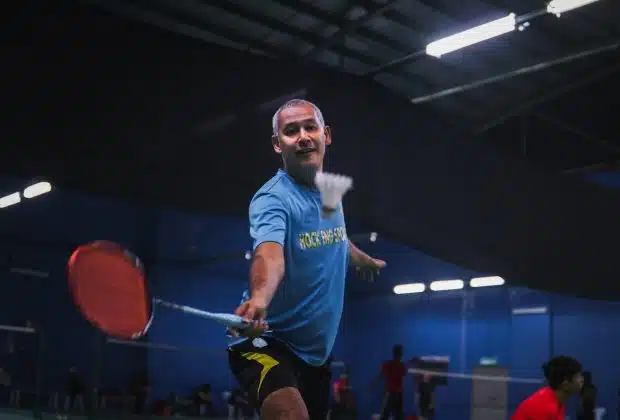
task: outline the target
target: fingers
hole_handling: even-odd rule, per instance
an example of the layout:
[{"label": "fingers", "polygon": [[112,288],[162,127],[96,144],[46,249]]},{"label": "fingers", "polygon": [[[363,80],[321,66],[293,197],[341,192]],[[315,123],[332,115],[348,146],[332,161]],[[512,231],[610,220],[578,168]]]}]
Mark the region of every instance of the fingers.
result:
[{"label": "fingers", "polygon": [[259,336],[265,332],[268,328],[268,325],[266,321],[266,311],[262,308],[255,306],[250,300],[242,304],[235,310],[235,314],[243,318],[247,325],[246,327],[239,329],[240,328],[230,329],[230,334],[236,338],[243,336],[244,337],[254,337]]}]

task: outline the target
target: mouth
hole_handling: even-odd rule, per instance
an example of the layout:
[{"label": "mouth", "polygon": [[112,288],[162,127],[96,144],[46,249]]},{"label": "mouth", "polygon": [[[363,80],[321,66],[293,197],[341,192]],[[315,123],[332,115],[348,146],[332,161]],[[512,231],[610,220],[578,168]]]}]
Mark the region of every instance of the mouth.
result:
[{"label": "mouth", "polygon": [[295,155],[303,157],[308,156],[314,152],[318,151],[315,149],[305,149],[297,151],[296,151]]}]

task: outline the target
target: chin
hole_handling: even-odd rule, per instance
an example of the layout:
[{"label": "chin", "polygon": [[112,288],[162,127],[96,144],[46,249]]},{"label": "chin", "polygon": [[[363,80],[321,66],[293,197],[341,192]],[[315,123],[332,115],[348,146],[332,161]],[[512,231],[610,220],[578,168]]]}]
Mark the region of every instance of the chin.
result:
[{"label": "chin", "polygon": [[304,169],[305,170],[312,170],[316,171],[321,166],[321,162],[317,159],[310,159],[299,162],[299,167]]}]

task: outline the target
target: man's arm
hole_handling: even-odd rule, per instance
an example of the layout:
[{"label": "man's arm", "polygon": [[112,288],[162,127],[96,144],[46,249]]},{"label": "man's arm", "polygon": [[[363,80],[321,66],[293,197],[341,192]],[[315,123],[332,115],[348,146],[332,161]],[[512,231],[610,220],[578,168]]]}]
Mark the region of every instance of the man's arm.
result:
[{"label": "man's arm", "polygon": [[272,193],[258,193],[251,202],[249,211],[250,233],[253,240],[254,256],[250,271],[250,298],[263,302],[268,306],[284,274],[284,260],[283,247],[286,235],[286,228],[287,212],[284,204],[280,198]]},{"label": "man's arm", "polygon": [[251,298],[263,303],[265,308],[269,305],[284,275],[284,269],[285,265],[282,245],[276,242],[263,242],[256,248],[250,272],[250,293]]},{"label": "man's arm", "polygon": [[364,252],[359,249],[353,242],[349,240],[350,264],[357,267],[362,267],[373,263],[373,258]]},{"label": "man's arm", "polygon": [[383,363],[378,373],[372,378],[371,383],[371,387],[373,388],[377,386],[384,378],[385,374],[385,368]]}]

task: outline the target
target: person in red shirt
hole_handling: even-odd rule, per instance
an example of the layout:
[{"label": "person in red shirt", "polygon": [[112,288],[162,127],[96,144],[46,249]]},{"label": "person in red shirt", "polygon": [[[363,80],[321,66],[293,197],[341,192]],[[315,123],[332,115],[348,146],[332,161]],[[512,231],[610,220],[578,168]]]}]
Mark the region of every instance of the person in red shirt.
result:
[{"label": "person in red shirt", "polygon": [[400,420],[404,417],[403,410],[403,380],[407,373],[407,366],[402,362],[403,352],[403,345],[395,345],[393,348],[393,358],[383,363],[381,370],[381,375],[384,379],[386,393],[384,397],[380,418],[382,420],[386,420],[391,417],[395,420]]},{"label": "person in red shirt", "polygon": [[348,376],[348,368],[347,373],[343,373],[337,381],[333,385],[333,391],[334,403],[330,418],[332,420],[339,420],[351,418],[355,418],[355,403],[354,398]]},{"label": "person in red shirt", "polygon": [[543,372],[548,384],[549,385],[537,391],[521,403],[513,415],[511,420],[565,420],[565,402],[571,396],[579,392],[583,384],[582,370],[582,366],[576,359],[565,356],[558,356],[553,358],[543,366]]}]

